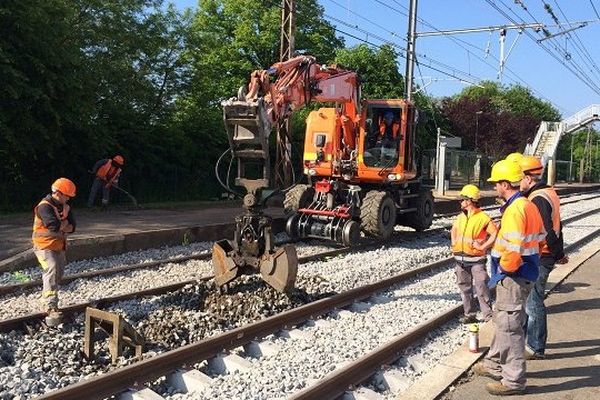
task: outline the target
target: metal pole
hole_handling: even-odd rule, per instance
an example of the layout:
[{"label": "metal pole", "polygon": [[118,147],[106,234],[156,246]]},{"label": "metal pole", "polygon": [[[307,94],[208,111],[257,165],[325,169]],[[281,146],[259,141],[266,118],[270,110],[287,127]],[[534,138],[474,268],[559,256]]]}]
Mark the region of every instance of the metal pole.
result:
[{"label": "metal pole", "polygon": [[[291,126],[290,119],[288,118],[283,121],[279,122],[276,128],[277,132],[276,139],[277,137],[275,172],[275,186],[284,189],[292,185],[292,174],[293,176],[291,157]],[[282,4],[280,46],[280,61],[285,61],[292,58],[295,48],[295,22],[296,0],[282,0]]]},{"label": "metal pole", "polygon": [[476,114],[476,123],[475,142],[475,150],[477,153],[478,149],[478,132],[479,120],[479,116],[484,112],[482,111],[476,111],[475,116]]},{"label": "metal pole", "polygon": [[573,153],[574,137],[574,133],[572,133],[571,136],[570,155],[569,174],[569,181],[573,181]]},{"label": "metal pole", "polygon": [[405,82],[405,97],[409,102],[412,98],[413,75],[414,67],[414,60],[416,40],[416,29],[417,7],[417,0],[410,0],[409,11],[409,20],[407,38],[406,63]]}]

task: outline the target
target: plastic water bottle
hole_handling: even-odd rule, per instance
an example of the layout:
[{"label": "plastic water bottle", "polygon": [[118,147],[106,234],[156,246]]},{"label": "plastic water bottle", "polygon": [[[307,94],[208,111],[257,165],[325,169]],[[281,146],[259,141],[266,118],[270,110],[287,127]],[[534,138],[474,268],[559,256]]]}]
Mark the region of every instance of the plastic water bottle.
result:
[{"label": "plastic water bottle", "polygon": [[469,325],[469,350],[474,353],[478,353],[479,351],[479,324],[477,323],[473,323]]}]

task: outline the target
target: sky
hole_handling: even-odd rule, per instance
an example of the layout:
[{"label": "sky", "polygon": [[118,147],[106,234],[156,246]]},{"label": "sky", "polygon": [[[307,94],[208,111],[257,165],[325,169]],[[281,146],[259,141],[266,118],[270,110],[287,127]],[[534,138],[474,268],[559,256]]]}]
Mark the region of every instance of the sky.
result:
[{"label": "sky", "polygon": [[[417,32],[479,28],[502,25],[542,23],[551,34],[577,27],[581,24],[563,25],[570,22],[592,21],[585,26],[538,43],[544,34],[526,28],[520,35],[517,29],[506,30],[505,40],[505,68],[500,81],[504,84],[518,83],[531,89],[535,95],[544,99],[556,106],[565,118],[592,104],[600,104],[600,0],[419,0],[418,5],[418,17]],[[415,68],[415,82],[433,96],[449,96],[459,92],[467,85],[483,80],[498,80],[500,61],[500,31],[425,37],[419,37],[416,42],[416,50],[420,68]],[[379,46],[387,41],[395,44],[399,53],[403,54],[407,29],[409,0],[317,0],[325,8],[325,16],[338,30],[338,35],[344,37],[347,47],[366,42]],[[179,8],[196,8],[199,0],[170,0]],[[560,26],[544,8],[545,4],[549,5]],[[400,71],[404,74],[405,61],[403,57],[399,59]]]}]

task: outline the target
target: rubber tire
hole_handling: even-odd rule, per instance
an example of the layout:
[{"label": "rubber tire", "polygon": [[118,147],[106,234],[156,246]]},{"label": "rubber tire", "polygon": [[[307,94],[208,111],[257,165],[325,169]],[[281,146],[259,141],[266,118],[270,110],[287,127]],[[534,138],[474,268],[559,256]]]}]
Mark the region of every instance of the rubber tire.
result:
[{"label": "rubber tire", "polygon": [[405,215],[406,221],[406,226],[413,228],[418,232],[423,231],[431,226],[434,213],[434,201],[433,196],[430,191],[422,192],[416,200],[417,202],[414,206],[418,209],[413,213]]},{"label": "rubber tire", "polygon": [[380,191],[369,191],[364,197],[361,208],[361,227],[364,232],[369,235],[386,239],[390,237],[396,224],[396,205],[391,195],[386,192]]},{"label": "rubber tire", "polygon": [[292,189],[285,193],[284,203],[283,201],[285,215],[289,215],[289,214],[297,211],[298,209],[307,207],[312,203],[315,191],[313,187],[303,184],[298,184],[292,188]]}]

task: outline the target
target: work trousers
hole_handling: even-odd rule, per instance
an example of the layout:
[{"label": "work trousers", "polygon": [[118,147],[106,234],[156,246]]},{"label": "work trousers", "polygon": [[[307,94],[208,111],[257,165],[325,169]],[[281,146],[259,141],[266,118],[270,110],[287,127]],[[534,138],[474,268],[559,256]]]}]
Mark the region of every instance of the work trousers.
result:
[{"label": "work trousers", "polygon": [[476,308],[475,301],[473,297],[473,288],[480,306],[482,319],[486,321],[492,318],[492,313],[490,291],[488,287],[489,277],[484,263],[480,263],[470,266],[466,266],[458,261],[455,267],[456,281],[460,291],[465,316],[476,316]]},{"label": "work trousers", "polygon": [[87,206],[89,207],[93,207],[96,198],[100,190],[102,190],[102,205],[107,205],[109,202],[110,188],[105,187],[106,183],[102,180],[96,177],[92,185],[88,199]]},{"label": "work trousers", "polygon": [[42,296],[42,301],[47,309],[58,307],[58,286],[62,279],[66,263],[66,256],[65,251],[59,251],[35,249],[33,250],[43,271],[42,276],[43,285]]},{"label": "work trousers", "polygon": [[525,319],[525,304],[533,283],[520,278],[513,278],[509,276],[500,281],[496,287],[496,301],[493,314],[494,334],[489,351],[484,360],[484,367],[494,374],[502,376],[502,385],[514,389],[524,389],[526,382],[526,366],[524,354],[525,350],[525,339],[523,327]]},{"label": "work trousers", "polygon": [[525,322],[527,342],[527,346],[533,353],[544,354],[547,340],[547,315],[546,308],[544,304],[546,284],[550,273],[554,267],[554,259],[551,257],[542,257],[539,272],[539,276],[532,289],[527,299],[526,306],[526,322]]}]

